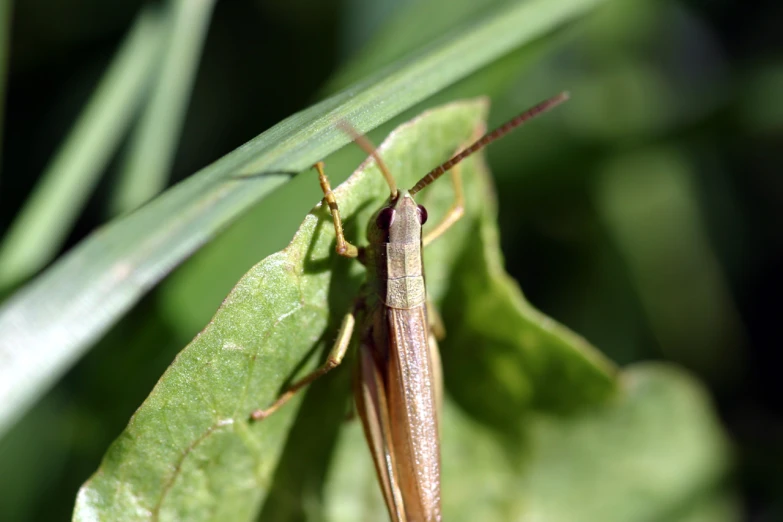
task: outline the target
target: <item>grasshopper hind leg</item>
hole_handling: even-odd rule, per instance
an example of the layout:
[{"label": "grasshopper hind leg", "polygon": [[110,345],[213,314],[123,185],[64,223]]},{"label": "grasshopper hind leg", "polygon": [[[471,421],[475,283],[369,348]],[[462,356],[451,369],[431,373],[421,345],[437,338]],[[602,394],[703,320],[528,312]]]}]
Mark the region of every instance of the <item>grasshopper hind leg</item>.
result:
[{"label": "grasshopper hind leg", "polygon": [[326,360],[323,365],[290,386],[273,404],[266,408],[255,410],[251,415],[252,420],[261,420],[269,416],[283,406],[303,388],[307,385],[336,367],[341,363],[348,349],[355,324],[355,309],[344,316],[337,339]]},{"label": "grasshopper hind leg", "polygon": [[458,164],[452,169],[451,174],[452,183],[454,188],[455,199],[449,210],[439,223],[433,228],[423,237],[422,242],[424,248],[445,232],[460,219],[461,219],[464,213],[464,201],[463,186],[461,174],[461,169],[462,165]]},{"label": "grasshopper hind leg", "polygon": [[391,433],[391,422],[387,400],[388,393],[382,371],[373,355],[371,347],[364,343],[359,346],[357,372],[354,385],[357,410],[360,416],[373,461],[390,517],[393,522],[406,522],[405,507],[400,489],[399,478]]}]

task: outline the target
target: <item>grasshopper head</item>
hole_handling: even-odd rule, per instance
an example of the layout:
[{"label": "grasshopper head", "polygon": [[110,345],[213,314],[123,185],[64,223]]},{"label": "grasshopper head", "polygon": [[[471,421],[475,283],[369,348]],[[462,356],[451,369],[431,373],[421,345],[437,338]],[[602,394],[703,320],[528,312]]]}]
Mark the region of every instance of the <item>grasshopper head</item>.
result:
[{"label": "grasshopper head", "polygon": [[369,222],[367,235],[370,243],[420,243],[422,226],[427,221],[427,211],[423,206],[417,205],[413,198],[408,191],[399,191],[396,197],[391,197]]}]

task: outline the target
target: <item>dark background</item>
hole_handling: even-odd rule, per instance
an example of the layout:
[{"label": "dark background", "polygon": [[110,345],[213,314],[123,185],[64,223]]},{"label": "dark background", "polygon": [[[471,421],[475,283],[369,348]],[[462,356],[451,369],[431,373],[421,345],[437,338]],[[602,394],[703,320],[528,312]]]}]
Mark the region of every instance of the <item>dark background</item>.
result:
[{"label": "dark background", "polygon": [[[736,480],[749,521],[783,521],[783,405],[777,384],[781,366],[780,338],[783,200],[783,5],[778,2],[629,1],[583,23],[572,26],[548,44],[516,53],[438,97],[438,101],[485,93],[493,96],[492,122],[498,123],[544,97],[568,87],[574,99],[556,115],[493,146],[488,153],[498,185],[501,231],[507,267],[535,306],[583,335],[620,364],[649,359],[668,359],[688,367],[708,385],[736,451]],[[240,275],[257,259],[285,245],[304,213],[318,200],[318,187],[298,182],[270,200],[291,214],[278,222],[261,250],[237,253],[221,274],[208,282],[196,310],[181,318],[170,312],[177,304],[176,280],[147,296],[0,444],[0,520],[50,520],[68,518],[77,488],[96,468],[103,453],[180,348],[199,330]],[[372,41],[390,22],[406,28],[404,2],[224,0],[216,4],[171,177],[176,182],[325,95],[329,78],[344,66],[373,52]],[[7,228],[90,95],[143,2],[127,0],[23,0],[13,5],[0,177],[0,232]],[[113,186],[113,164],[68,239],[70,247],[106,219],[106,202]],[[400,47],[434,38],[410,22],[412,34],[396,33]]]}]

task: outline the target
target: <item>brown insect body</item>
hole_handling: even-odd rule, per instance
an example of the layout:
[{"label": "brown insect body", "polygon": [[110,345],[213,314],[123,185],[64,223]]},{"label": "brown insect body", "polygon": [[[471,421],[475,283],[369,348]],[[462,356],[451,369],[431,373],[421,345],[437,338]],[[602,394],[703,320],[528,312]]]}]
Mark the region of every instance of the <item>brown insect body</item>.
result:
[{"label": "brown insect body", "polygon": [[298,390],[340,364],[348,349],[354,330],[359,334],[358,362],[355,383],[355,400],[392,522],[432,522],[441,520],[439,418],[442,391],[440,359],[432,330],[436,322],[429,314],[422,258],[423,247],[442,234],[462,216],[463,196],[459,169],[453,168],[455,202],[451,209],[427,235],[422,236],[422,226],[427,220],[427,211],[413,200],[414,194],[457,165],[463,159],[526,121],[566,100],[568,95],[563,93],[533,107],[477,141],[428,173],[409,191],[397,191],[396,182],[371,144],[345,123],[344,128],[375,160],[390,188],[390,197],[369,223],[367,231],[368,246],[360,249],[345,240],[337,202],[321,163],[316,164],[322,189],[334,222],[337,254],[358,259],[367,266],[367,280],[353,310],[345,316],[335,344],[323,365],[291,386],[268,409],[253,411],[252,418],[258,421],[270,415],[289,400]]},{"label": "brown insect body", "polygon": [[406,190],[389,201],[370,222],[364,260],[368,271],[367,283],[363,292],[366,313],[360,339],[358,372],[355,393],[367,440],[371,442],[373,458],[391,516],[395,520],[440,521],[440,465],[438,411],[440,365],[431,336],[427,312],[422,253],[422,226],[426,218],[426,211],[416,203]]}]

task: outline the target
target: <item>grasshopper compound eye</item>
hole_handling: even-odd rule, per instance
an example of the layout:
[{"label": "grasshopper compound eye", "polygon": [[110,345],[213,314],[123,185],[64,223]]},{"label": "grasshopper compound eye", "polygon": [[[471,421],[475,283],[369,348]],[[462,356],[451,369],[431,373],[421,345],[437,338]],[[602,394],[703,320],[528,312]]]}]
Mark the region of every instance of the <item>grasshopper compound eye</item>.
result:
[{"label": "grasshopper compound eye", "polygon": [[419,213],[419,216],[420,224],[423,225],[427,222],[428,216],[428,214],[426,208],[422,205],[417,205]]},{"label": "grasshopper compound eye", "polygon": [[376,219],[376,224],[380,229],[385,230],[389,229],[394,220],[395,215],[395,211],[392,207],[387,207],[381,211]]}]

